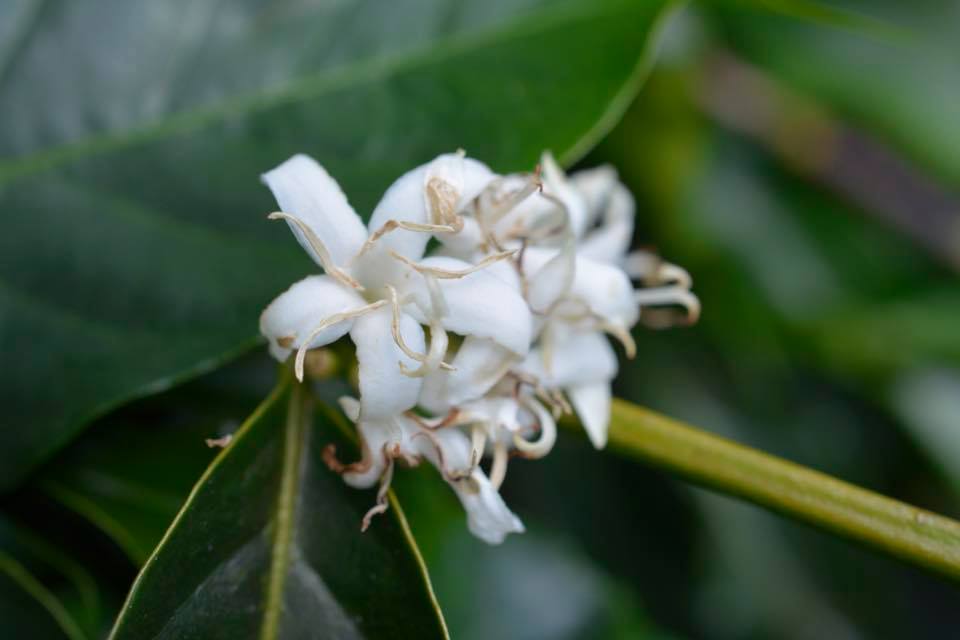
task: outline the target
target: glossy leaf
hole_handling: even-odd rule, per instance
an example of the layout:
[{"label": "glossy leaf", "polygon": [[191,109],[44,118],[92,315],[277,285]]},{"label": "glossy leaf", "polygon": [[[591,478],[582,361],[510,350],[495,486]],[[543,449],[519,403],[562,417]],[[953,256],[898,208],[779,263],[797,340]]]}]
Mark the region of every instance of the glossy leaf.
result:
[{"label": "glossy leaf", "polygon": [[325,444],[344,439],[321,404],[315,406],[306,388],[286,373],[277,388],[238,431],[229,447],[213,462],[138,577],[112,634],[112,638],[293,638],[322,636],[347,638],[404,637],[447,637],[420,555],[395,499],[388,514],[377,519],[365,534],[358,531],[361,520],[374,496],[349,488],[321,462]]},{"label": "glossy leaf", "polygon": [[152,393],[220,363],[255,343],[257,315],[271,298],[312,268],[282,227],[263,218],[276,206],[256,176],[297,151],[311,153],[330,169],[361,212],[368,212],[394,177],[438,153],[463,147],[501,171],[532,167],[544,147],[569,160],[583,153],[612,125],[634,93],[647,66],[650,37],[664,2],[591,1],[360,3],[255,2],[236,4],[97,0],[93,2],[5,3],[0,11],[0,201],[4,227],[0,240],[0,398],[6,410],[0,435],[0,488],[8,487],[91,419],[127,399]]},{"label": "glossy leaf", "polygon": [[4,515],[0,515],[0,636],[14,638],[66,638],[70,640],[82,640],[99,636],[104,621],[101,617],[103,610],[102,596],[95,580],[79,562],[35,533],[19,525]]},{"label": "glossy leaf", "polygon": [[149,557],[216,452],[205,444],[206,439],[222,437],[234,431],[271,388],[275,368],[266,354],[261,353],[241,360],[172,390],[132,404],[97,421],[74,443],[39,470],[30,481],[55,500],[87,520],[115,542],[139,568]]}]

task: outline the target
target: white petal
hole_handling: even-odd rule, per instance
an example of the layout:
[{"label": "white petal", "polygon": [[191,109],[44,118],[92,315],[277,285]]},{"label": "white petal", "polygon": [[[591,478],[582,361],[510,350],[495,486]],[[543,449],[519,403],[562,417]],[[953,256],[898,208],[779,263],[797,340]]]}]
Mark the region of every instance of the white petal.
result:
[{"label": "white petal", "polygon": [[[388,305],[355,320],[350,336],[355,344],[359,370],[359,380],[361,400],[361,419],[365,421],[378,421],[394,416],[413,407],[416,403],[423,379],[408,377],[401,373],[399,363],[403,362],[409,369],[415,369],[419,364],[405,355],[394,341],[391,330],[392,313]],[[401,335],[412,350],[422,353],[424,349],[424,335],[421,326],[406,314],[402,314],[400,325]]]},{"label": "white petal", "polygon": [[542,155],[541,162],[544,192],[552,195],[559,199],[565,206],[567,210],[570,228],[575,237],[579,237],[585,232],[588,219],[587,204],[581,195],[568,180],[563,170],[557,163],[551,154],[547,152]]},{"label": "white petal", "polygon": [[[522,295],[521,290],[521,282],[519,274],[513,262],[506,260],[493,263],[483,271],[488,274],[497,278],[510,286],[513,290]],[[480,258],[474,257],[475,262],[479,260],[482,256]]]},{"label": "white petal", "polygon": [[501,544],[509,533],[523,533],[525,529],[519,518],[510,510],[484,473],[476,468],[469,478],[451,484],[467,513],[468,527],[472,534],[489,544]]},{"label": "white petal", "polygon": [[489,391],[518,360],[518,356],[509,350],[498,345],[493,340],[472,336],[466,336],[451,363],[455,371],[436,370],[426,377],[420,399],[421,406],[434,413],[441,413],[452,407],[479,398]]},{"label": "white petal", "polygon": [[[478,468],[474,468],[469,477],[458,480],[448,481],[460,500],[467,514],[469,529],[474,535],[490,544],[500,544],[509,533],[519,533],[525,531],[521,521],[510,510],[483,472]],[[438,467],[443,466],[447,472],[467,469],[471,465],[469,439],[461,432],[455,429],[444,429],[436,432],[432,442],[425,438],[417,438],[417,445],[421,448],[422,454]],[[449,473],[443,473],[448,479]],[[438,454],[437,444],[441,450]]]},{"label": "white petal", "polygon": [[376,485],[386,469],[387,461],[385,453],[385,447],[392,446],[400,440],[400,434],[387,422],[359,421],[356,426],[364,449],[364,458],[370,460],[370,466],[362,471],[348,471],[342,474],[344,481],[349,485],[356,488],[368,488]]},{"label": "white petal", "polygon": [[525,372],[537,376],[545,386],[553,388],[564,388],[577,385],[600,382],[607,383],[616,376],[618,365],[614,351],[603,334],[593,331],[574,331],[555,329],[555,335],[543,338],[550,341],[550,346],[541,344],[531,351],[520,368]]},{"label": "white petal", "polygon": [[611,406],[611,388],[609,382],[596,382],[588,384],[573,386],[566,389],[568,396],[592,443],[598,449],[602,449],[606,445]]},{"label": "white petal", "polygon": [[[262,179],[272,191],[282,211],[293,215],[305,223],[324,244],[336,265],[343,266],[358,252],[368,236],[362,222],[351,206],[336,181],[314,160],[306,155],[298,154],[263,175]],[[300,229],[290,223],[291,229],[301,245],[317,264],[322,264]]]},{"label": "white petal", "polygon": [[[371,233],[379,229],[390,220],[427,224],[432,223],[425,190],[426,184],[430,177],[436,176],[449,182],[458,193],[457,209],[474,197],[493,176],[489,168],[476,160],[456,154],[445,154],[406,173],[391,185],[372,214],[368,226]],[[394,251],[411,259],[417,260],[422,257],[431,234],[401,230],[397,230],[382,237],[377,244],[378,251]]]},{"label": "white petal", "polygon": [[[629,328],[636,324],[639,316],[639,308],[634,299],[634,290],[629,278],[625,272],[616,265],[600,262],[583,257],[577,253],[574,278],[567,297],[587,305],[590,311],[610,323]],[[557,255],[557,249],[530,247],[523,254],[523,268],[525,273],[537,273],[546,263]],[[577,305],[568,305],[574,309]]]},{"label": "white petal", "polygon": [[583,199],[588,210],[587,225],[588,229],[596,223],[606,207],[611,193],[618,183],[618,176],[616,171],[610,164],[572,173],[568,179]]},{"label": "white petal", "polygon": [[[465,336],[472,335],[483,338],[489,338],[509,350],[521,356],[528,352],[531,338],[532,320],[530,311],[523,297],[512,287],[500,279],[482,270],[457,279],[441,279],[438,283],[446,301],[447,313],[440,320],[446,329]],[[410,313],[419,321],[425,324],[429,322],[428,314],[431,307],[428,290],[423,276],[412,270],[407,270],[401,285],[401,292],[406,295],[412,295],[417,304],[410,307]],[[471,267],[469,263],[447,257],[432,257],[421,261],[422,265],[450,270],[461,270]]]},{"label": "white petal", "polygon": [[[269,339],[271,355],[283,362],[293,350],[299,348],[303,339],[325,318],[337,313],[364,306],[367,302],[353,291],[346,288],[328,276],[318,275],[301,279],[279,296],[265,309],[260,318],[260,332]],[[353,320],[346,320],[326,328],[312,340],[310,349],[333,342],[348,332],[353,324]]]},{"label": "white petal", "polygon": [[579,255],[598,261],[620,264],[624,261],[632,240],[634,226],[635,204],[633,197],[625,187],[618,182],[610,193],[600,226],[586,234],[577,249]]},{"label": "white petal", "polygon": [[564,248],[533,273],[528,275],[528,285],[527,300],[532,310],[537,313],[545,313],[563,296],[567,294],[572,286],[575,274],[576,256],[573,243],[569,242]]}]

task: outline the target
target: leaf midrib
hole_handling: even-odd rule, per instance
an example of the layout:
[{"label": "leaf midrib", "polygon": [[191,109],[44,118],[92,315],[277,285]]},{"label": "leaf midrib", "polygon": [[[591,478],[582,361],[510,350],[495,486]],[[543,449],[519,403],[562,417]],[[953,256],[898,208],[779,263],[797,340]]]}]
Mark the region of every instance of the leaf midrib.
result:
[{"label": "leaf midrib", "polygon": [[152,123],[118,133],[97,134],[5,161],[0,161],[0,186],[26,175],[51,168],[80,156],[97,154],[170,135],[201,128],[227,115],[258,111],[285,104],[319,97],[337,90],[392,76],[420,65],[426,66],[487,45],[498,40],[521,37],[548,31],[566,23],[629,9],[630,4],[625,3],[606,3],[601,9],[594,4],[545,13],[531,13],[523,14],[496,27],[439,39],[401,54],[369,58],[301,77],[284,88],[236,97],[214,105],[179,111]]},{"label": "leaf midrib", "polygon": [[303,384],[293,383],[284,428],[284,446],[282,459],[281,480],[274,521],[274,535],[271,547],[270,572],[267,585],[266,602],[260,636],[262,640],[274,640],[278,637],[281,618],[284,591],[293,549],[300,481],[302,476],[309,417],[307,394]]}]

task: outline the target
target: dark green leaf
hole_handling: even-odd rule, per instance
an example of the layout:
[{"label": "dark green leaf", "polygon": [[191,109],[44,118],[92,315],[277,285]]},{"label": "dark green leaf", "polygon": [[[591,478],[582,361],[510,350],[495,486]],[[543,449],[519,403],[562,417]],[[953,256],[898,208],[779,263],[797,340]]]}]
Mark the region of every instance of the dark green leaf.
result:
[{"label": "dark green leaf", "polygon": [[231,445],[211,464],[138,578],[114,630],[113,638],[292,638],[324,636],[345,638],[446,637],[446,632],[422,562],[398,505],[394,500],[388,515],[378,518],[364,535],[358,531],[362,516],[371,505],[372,495],[351,489],[324,466],[321,457],[325,444],[344,438],[332,421],[336,415],[313,402],[306,388],[286,373],[278,387],[237,432]]},{"label": "dark green leaf", "polygon": [[14,638],[65,638],[79,640],[96,637],[100,631],[102,608],[101,595],[94,579],[83,566],[34,533],[17,525],[5,516],[0,515],[0,636]]},{"label": "dark green leaf", "polygon": [[97,421],[73,444],[37,472],[31,481],[56,500],[92,523],[115,542],[138,567],[145,562],[170,524],[194,485],[215,455],[205,444],[205,439],[220,437],[233,431],[270,390],[275,368],[265,354],[256,354],[165,393],[132,404]]},{"label": "dark green leaf", "polygon": [[60,2],[4,4],[0,18],[0,202],[5,226],[0,238],[0,398],[5,408],[0,487],[8,486],[73,435],[82,424],[127,399],[157,391],[219,363],[255,343],[257,314],[268,301],[311,267],[284,230],[263,220],[274,205],[256,176],[298,150],[315,155],[343,185],[360,212],[366,212],[398,174],[440,152],[462,147],[501,170],[532,167],[541,148],[550,147],[568,160],[580,155],[612,125],[639,85],[648,59],[648,39],[665,3],[581,0],[525,2],[305,3],[292,1],[212,4],[188,2]]}]

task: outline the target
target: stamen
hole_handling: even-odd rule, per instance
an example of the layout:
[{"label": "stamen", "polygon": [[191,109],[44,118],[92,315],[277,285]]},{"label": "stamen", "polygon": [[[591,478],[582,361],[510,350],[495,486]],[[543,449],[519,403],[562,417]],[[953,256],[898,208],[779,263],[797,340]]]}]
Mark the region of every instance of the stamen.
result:
[{"label": "stamen", "polygon": [[619,341],[624,347],[626,358],[631,359],[636,356],[636,343],[628,329],[622,325],[615,323],[605,321],[600,323],[600,329],[609,334]]},{"label": "stamen", "polygon": [[363,255],[372,248],[381,237],[397,229],[401,229],[414,232],[433,233],[454,233],[458,231],[455,227],[447,224],[424,224],[390,219],[377,230],[369,236],[354,259],[358,258]]},{"label": "stamen", "polygon": [[506,444],[501,441],[497,440],[494,446],[494,454],[489,475],[489,479],[494,489],[498,491],[504,481],[507,470],[507,465],[509,454]]},{"label": "stamen", "polygon": [[356,309],[331,315],[319,323],[311,332],[306,339],[302,341],[300,346],[297,351],[295,362],[295,375],[298,381],[302,382],[304,375],[304,362],[306,353],[310,348],[310,343],[324,330],[335,324],[343,321],[361,316],[380,308],[386,304],[387,300],[379,300],[375,302]]},{"label": "stamen", "polygon": [[645,250],[637,250],[628,255],[624,264],[624,270],[632,280],[641,280],[651,286],[673,285],[688,290],[692,285],[692,279],[688,272],[681,267],[665,261],[653,252]]},{"label": "stamen", "polygon": [[384,513],[389,509],[389,503],[387,497],[392,479],[394,468],[393,456],[388,453],[385,447],[384,454],[387,460],[387,466],[385,471],[380,480],[380,484],[377,495],[376,503],[364,516],[361,525],[361,532],[365,532],[369,528],[372,518],[376,515]]},{"label": "stamen", "polygon": [[[434,349],[438,350],[442,347],[439,357],[441,361],[437,364],[431,364],[434,368],[439,367],[446,370],[456,370],[450,365],[441,360],[446,351],[447,344],[434,344],[434,330],[431,324],[431,340],[430,349],[427,354],[422,354],[411,349],[403,339],[400,329],[400,308],[398,296],[395,288],[391,285],[385,285],[391,299],[392,310],[391,331],[395,342],[402,352],[410,358],[418,362],[424,363],[423,367],[419,367],[416,371],[424,371],[414,376],[401,361],[400,366],[401,372],[412,377],[421,377],[430,371],[424,368],[431,356],[436,356]],[[447,339],[446,333],[440,327],[439,331],[443,332],[443,340]]]},{"label": "stamen", "polygon": [[686,270],[676,265],[665,262],[662,263],[657,271],[658,280],[660,284],[677,286],[686,289],[690,289],[692,285],[692,278]]},{"label": "stamen", "polygon": [[683,307],[686,313],[686,324],[694,324],[699,318],[701,307],[699,299],[687,289],[673,286],[647,289],[635,290],[634,295],[635,301],[641,306],[662,306],[675,305]]},{"label": "stamen", "polygon": [[421,428],[432,430],[438,430],[446,427],[455,426],[466,423],[465,417],[459,408],[451,408],[446,415],[442,419],[432,422],[427,420],[410,410],[404,412],[404,415],[415,422]]},{"label": "stamen", "polygon": [[523,404],[535,414],[541,431],[540,436],[536,441],[528,441],[519,433],[513,433],[513,444],[524,457],[533,458],[540,458],[550,452],[556,440],[556,423],[539,403],[532,401]]},{"label": "stamen", "polygon": [[389,294],[392,308],[392,316],[391,329],[394,341],[404,354],[414,360],[421,362],[425,359],[425,355],[413,350],[405,343],[400,330],[400,306],[398,296],[395,288],[391,285],[385,285]]},{"label": "stamen", "polygon": [[482,426],[478,424],[471,429],[471,443],[470,472],[477,466],[482,459],[486,444],[486,429]]},{"label": "stamen", "polygon": [[[409,369],[403,362],[399,363],[401,373],[409,377],[422,377],[445,364],[442,359],[446,353],[448,345],[448,337],[439,320],[435,319],[430,322],[430,345],[426,357],[422,359],[421,366],[413,370]],[[450,365],[446,365],[451,369]]]},{"label": "stamen", "polygon": [[293,215],[283,212],[274,212],[268,215],[269,220],[283,219],[294,224],[303,234],[318,257],[326,273],[343,284],[359,291],[363,291],[364,287],[341,269],[335,265],[327,249],[309,226]]},{"label": "stamen", "polygon": [[[540,169],[539,164],[534,173],[527,175],[525,181],[521,187],[505,194],[502,198],[496,199],[496,189],[486,193],[486,198],[480,202],[485,206],[489,206],[491,210],[484,211],[483,215],[490,225],[494,225],[516,206],[536,191],[542,192],[542,182],[540,178]],[[482,197],[485,192],[481,192]]]},{"label": "stamen", "polygon": [[437,454],[437,468],[447,482],[455,482],[463,479],[469,476],[470,470],[451,470],[446,465],[444,453],[442,448],[434,433],[429,430],[421,430],[410,438],[425,437],[432,444]]},{"label": "stamen", "polygon": [[331,471],[338,474],[351,473],[361,474],[369,471],[373,463],[372,457],[368,447],[364,444],[361,460],[351,463],[345,464],[340,461],[336,454],[336,445],[332,443],[323,448],[321,456],[322,460]]},{"label": "stamen", "polygon": [[440,279],[458,279],[479,271],[496,262],[513,257],[516,253],[516,249],[493,254],[487,257],[470,267],[460,270],[451,270],[426,266],[418,263],[398,253],[391,251],[392,256],[418,272],[424,274],[428,274]]},{"label": "stamen", "polygon": [[460,195],[458,190],[448,182],[438,177],[433,177],[426,183],[425,190],[430,208],[431,220],[435,223],[439,223],[453,227],[453,232],[458,232],[462,230],[464,225],[462,217],[456,214],[456,206]]}]

